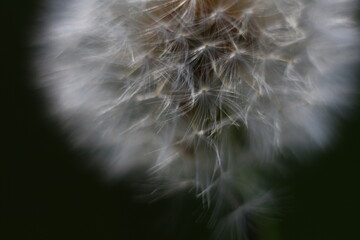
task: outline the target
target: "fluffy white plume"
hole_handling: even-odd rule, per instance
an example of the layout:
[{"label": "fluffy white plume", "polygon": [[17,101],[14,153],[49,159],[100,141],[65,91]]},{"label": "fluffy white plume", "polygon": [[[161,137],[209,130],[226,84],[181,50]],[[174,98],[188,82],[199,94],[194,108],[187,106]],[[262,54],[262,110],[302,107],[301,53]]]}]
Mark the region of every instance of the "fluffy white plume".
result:
[{"label": "fluffy white plume", "polygon": [[[266,190],[260,189],[255,171],[259,163],[274,163],[278,154],[283,151],[301,152],[313,146],[324,146],[334,131],[332,127],[333,113],[340,113],[348,106],[352,79],[348,76],[350,64],[356,60],[358,53],[355,47],[358,35],[354,29],[353,9],[356,3],[350,0],[121,0],[77,0],[51,3],[49,18],[39,39],[43,50],[39,61],[40,83],[48,94],[51,109],[73,135],[74,144],[86,147],[95,151],[101,165],[112,177],[126,174],[136,169],[147,169],[156,181],[153,188],[171,191],[185,187],[194,188],[206,203],[215,205],[215,214],[224,215],[224,225],[241,224],[248,211],[256,211],[269,197]],[[228,210],[225,214],[221,213],[224,205]]]}]

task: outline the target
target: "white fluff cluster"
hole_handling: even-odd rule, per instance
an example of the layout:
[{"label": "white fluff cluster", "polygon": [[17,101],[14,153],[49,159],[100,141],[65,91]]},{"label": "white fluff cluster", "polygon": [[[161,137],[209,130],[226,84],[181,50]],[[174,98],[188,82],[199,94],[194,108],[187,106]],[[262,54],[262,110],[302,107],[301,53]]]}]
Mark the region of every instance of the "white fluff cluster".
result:
[{"label": "white fluff cluster", "polygon": [[[253,211],[269,198],[265,191],[260,189],[255,169],[265,160],[272,163],[278,153],[284,150],[297,151],[316,145],[325,145],[332,131],[332,111],[339,112],[348,104],[352,78],[344,77],[350,63],[357,59],[356,40],[357,34],[354,29],[353,10],[356,3],[352,0],[125,0],[76,0],[50,4],[53,8],[40,39],[44,51],[39,62],[42,84],[49,96],[51,109],[73,134],[74,143],[96,151],[98,158],[109,174],[116,175],[126,174],[135,169],[148,169],[156,181],[154,188],[170,191],[187,187],[193,188],[207,203],[214,204],[216,213],[224,216],[224,225],[242,224],[247,211]],[[223,206],[227,206],[224,214]]]}]

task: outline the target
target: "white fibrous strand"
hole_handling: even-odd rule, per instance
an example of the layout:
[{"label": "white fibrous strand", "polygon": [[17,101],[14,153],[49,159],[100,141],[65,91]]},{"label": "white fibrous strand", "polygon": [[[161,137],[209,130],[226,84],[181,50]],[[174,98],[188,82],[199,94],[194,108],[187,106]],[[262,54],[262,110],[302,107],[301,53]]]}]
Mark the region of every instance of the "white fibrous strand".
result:
[{"label": "white fibrous strand", "polygon": [[241,236],[248,215],[261,213],[267,202],[271,201],[271,192],[262,187],[258,169],[277,164],[276,157],[284,151],[290,151],[296,154],[316,146],[325,147],[334,132],[332,110],[340,114],[349,105],[352,85],[349,66],[357,60],[356,40],[357,36],[352,11],[356,1],[348,0],[128,0],[77,0],[54,4],[54,10],[39,39],[46,52],[40,57],[41,82],[49,96],[51,109],[73,135],[74,144],[94,150],[107,175],[120,176],[141,169],[151,176],[154,192],[161,196],[183,189],[192,189],[205,205],[213,208],[213,222],[218,228],[218,233],[235,230]]}]

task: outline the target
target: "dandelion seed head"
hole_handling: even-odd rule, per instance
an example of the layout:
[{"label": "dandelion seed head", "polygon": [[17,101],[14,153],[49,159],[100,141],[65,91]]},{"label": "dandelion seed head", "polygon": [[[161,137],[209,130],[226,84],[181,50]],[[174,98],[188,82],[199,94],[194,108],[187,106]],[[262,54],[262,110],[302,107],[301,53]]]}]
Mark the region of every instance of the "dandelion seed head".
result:
[{"label": "dandelion seed head", "polygon": [[64,1],[63,6],[51,0],[49,20],[38,40],[45,51],[41,56],[39,62],[40,81],[51,101],[51,110],[67,127],[76,145],[88,147],[97,151],[102,166],[108,175],[120,176],[139,168],[147,168],[156,181],[154,187],[160,189],[191,188],[208,204],[214,204],[219,210],[225,201],[230,207],[228,219],[241,219],[237,209],[251,209],[268,193],[258,186],[256,177],[247,177],[263,162],[276,163],[276,156],[284,150],[296,151],[326,144],[333,130],[331,111],[339,112],[350,104],[352,78],[344,75],[351,64],[358,60],[356,47],[358,34],[354,26],[353,0],[181,0],[90,0]]}]

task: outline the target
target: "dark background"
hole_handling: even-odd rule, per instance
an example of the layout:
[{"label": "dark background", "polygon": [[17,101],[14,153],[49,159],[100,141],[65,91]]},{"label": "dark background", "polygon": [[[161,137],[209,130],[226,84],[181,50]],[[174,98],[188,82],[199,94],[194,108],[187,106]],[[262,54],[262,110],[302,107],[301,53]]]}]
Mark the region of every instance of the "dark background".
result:
[{"label": "dark background", "polygon": [[[47,118],[44,109],[45,103],[38,91],[31,83],[33,76],[30,57],[34,50],[29,44],[37,14],[41,11],[40,0],[28,0],[26,1],[7,1],[1,4],[1,48],[0,53],[1,65],[1,108],[0,112],[1,124],[1,139],[0,172],[1,176],[0,207],[0,239],[8,240],[49,239],[168,239],[209,239],[210,231],[206,224],[206,215],[201,218],[201,203],[193,197],[181,195],[151,203],[140,200],[134,186],[126,180],[109,183],[101,179],[96,170],[83,163],[90,157],[87,153],[72,149],[68,143],[66,136],[61,133],[56,123]],[[261,239],[284,240],[360,240],[360,200],[359,193],[360,173],[360,122],[359,105],[355,105],[352,115],[346,120],[341,120],[338,129],[340,133],[331,147],[320,153],[312,160],[303,165],[288,161],[288,176],[273,176],[270,180],[281,189],[285,189],[276,217],[266,220]]]}]

